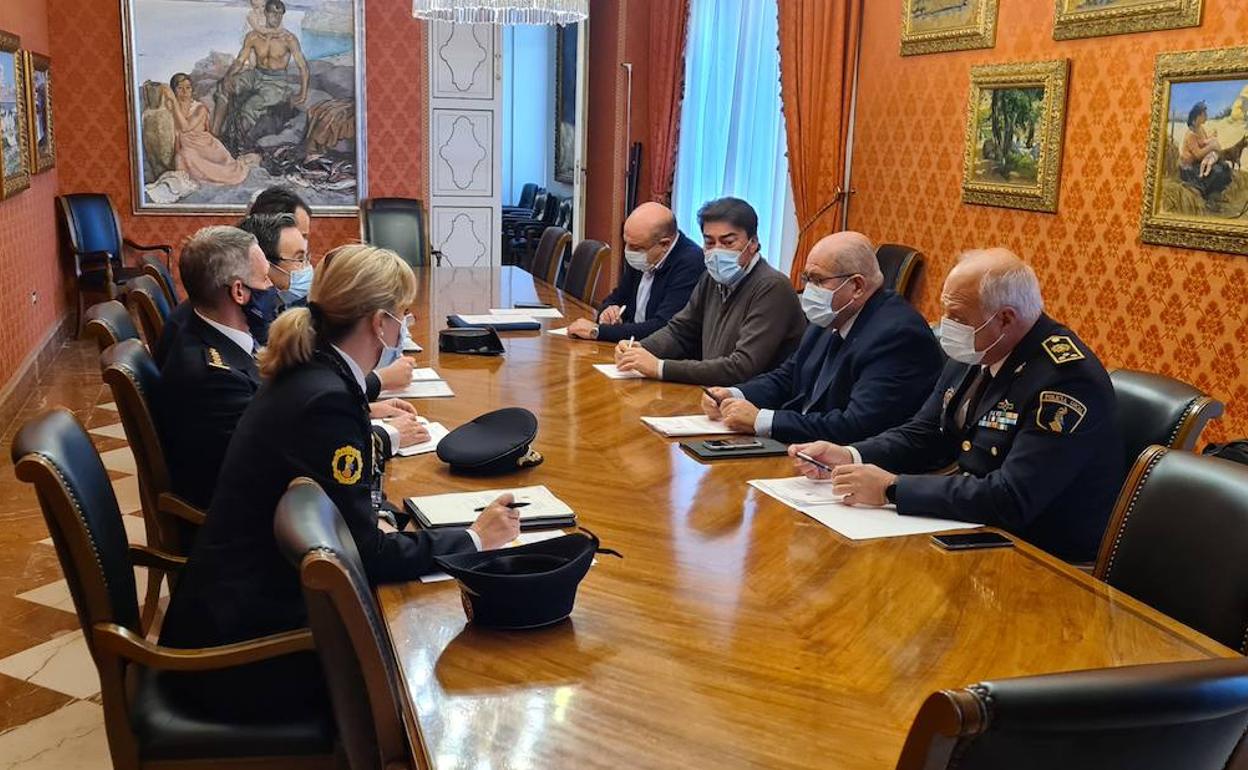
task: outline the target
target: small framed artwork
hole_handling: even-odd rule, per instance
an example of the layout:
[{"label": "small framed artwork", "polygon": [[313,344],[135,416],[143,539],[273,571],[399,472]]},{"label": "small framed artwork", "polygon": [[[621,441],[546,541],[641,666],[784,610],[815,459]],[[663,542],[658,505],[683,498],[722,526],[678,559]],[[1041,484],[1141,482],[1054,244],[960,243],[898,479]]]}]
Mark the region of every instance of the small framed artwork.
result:
[{"label": "small framed artwork", "polygon": [[30,172],[35,174],[42,173],[54,167],[56,154],[53,128],[51,82],[51,60],[46,56],[26,51],[25,62],[27,97],[27,121],[29,126]]},{"label": "small framed artwork", "polygon": [[1248,175],[1241,164],[1248,145],[1248,48],[1226,49],[1160,54],[1156,61],[1140,238],[1147,243],[1248,254]]},{"label": "small framed artwork", "polygon": [[7,198],[29,187],[29,168],[28,127],[26,121],[26,94],[24,68],[24,58],[20,50],[20,39],[15,35],[0,30],[0,198]]},{"label": "small framed artwork", "polygon": [[1200,26],[1203,0],[1056,0],[1056,13],[1053,36],[1057,40],[1063,40]]},{"label": "small framed artwork", "polygon": [[980,66],[972,68],[965,137],[962,200],[967,203],[1056,213],[1062,156],[1069,64],[1067,60]]},{"label": "small framed artwork", "polygon": [[901,54],[906,56],[942,52],[989,48],[994,47],[999,0],[902,0]]}]

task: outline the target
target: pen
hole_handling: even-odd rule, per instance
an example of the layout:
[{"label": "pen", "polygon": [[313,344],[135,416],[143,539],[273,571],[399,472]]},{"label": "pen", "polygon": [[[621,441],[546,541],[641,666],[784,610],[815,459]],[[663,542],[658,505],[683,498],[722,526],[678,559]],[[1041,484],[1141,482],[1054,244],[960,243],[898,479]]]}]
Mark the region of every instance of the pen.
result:
[{"label": "pen", "polygon": [[630,336],[628,343],[628,349],[632,348],[635,342],[635,336]]},{"label": "pen", "polygon": [[702,385],[703,392],[715,402],[716,406],[718,406],[722,403],[722,399],[715,396],[708,387]]},{"label": "pen", "polygon": [[803,452],[797,452],[796,456],[806,462],[818,468],[830,473],[834,471],[833,467],[817,460]]},{"label": "pen", "polygon": [[[511,509],[516,509],[529,506],[532,503],[528,502],[514,502],[506,505]],[[481,507],[474,509],[474,512],[480,512],[484,511],[486,507]]]}]

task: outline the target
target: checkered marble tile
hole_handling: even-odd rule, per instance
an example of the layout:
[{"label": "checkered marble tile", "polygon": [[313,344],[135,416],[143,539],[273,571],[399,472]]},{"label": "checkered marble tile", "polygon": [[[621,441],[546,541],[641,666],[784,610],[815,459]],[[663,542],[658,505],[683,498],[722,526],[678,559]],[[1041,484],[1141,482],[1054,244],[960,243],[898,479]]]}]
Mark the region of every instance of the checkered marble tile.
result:
[{"label": "checkered marble tile", "polygon": [[0,660],[0,673],[19,679],[80,699],[88,698],[100,691],[100,687],[97,670],[81,631],[73,631],[54,638],[42,644]]},{"label": "checkered marble tile", "polygon": [[78,699],[51,713],[0,734],[0,770],[109,770],[112,766],[108,748],[102,708],[98,704]]}]

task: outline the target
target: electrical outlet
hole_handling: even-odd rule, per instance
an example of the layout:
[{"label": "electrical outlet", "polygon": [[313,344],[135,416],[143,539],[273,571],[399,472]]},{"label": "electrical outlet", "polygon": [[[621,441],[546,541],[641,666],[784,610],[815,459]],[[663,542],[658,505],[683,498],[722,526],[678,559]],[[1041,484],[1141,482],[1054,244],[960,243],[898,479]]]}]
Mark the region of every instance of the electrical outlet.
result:
[{"label": "electrical outlet", "polygon": [[31,291],[31,304],[36,305],[38,301],[38,296],[37,291]]}]

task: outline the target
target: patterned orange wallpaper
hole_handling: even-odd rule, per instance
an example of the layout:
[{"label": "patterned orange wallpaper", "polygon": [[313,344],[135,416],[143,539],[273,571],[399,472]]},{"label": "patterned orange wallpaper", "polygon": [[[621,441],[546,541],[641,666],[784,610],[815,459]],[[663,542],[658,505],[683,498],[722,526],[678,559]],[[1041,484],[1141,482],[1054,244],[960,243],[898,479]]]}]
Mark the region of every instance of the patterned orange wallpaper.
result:
[{"label": "patterned orange wallpaper", "polygon": [[[901,242],[920,248],[929,258],[916,301],[927,317],[937,318],[940,283],[958,253],[966,248],[1000,244],[1011,248],[1033,264],[1042,280],[1048,313],[1072,326],[1109,366],[1157,371],[1186,380],[1228,404],[1227,416],[1211,424],[1204,437],[1211,440],[1248,436],[1248,257],[1143,245],[1138,235],[1155,54],[1161,52],[1248,44],[1248,4],[1240,0],[1207,0],[1200,28],[1056,42],[1052,38],[1054,4],[1049,0],[1001,0],[996,49],[901,58],[899,51],[901,0],[868,0],[861,58],[850,226],[882,242]],[[1059,211],[1056,215],[965,205],[960,202],[962,143],[970,67],[979,64],[1043,60],[1062,57],[1072,61]]]}]

